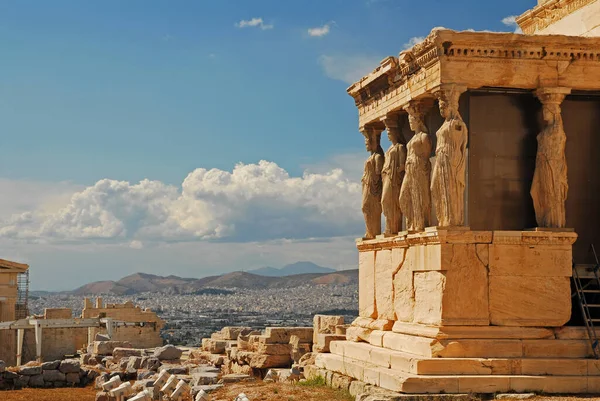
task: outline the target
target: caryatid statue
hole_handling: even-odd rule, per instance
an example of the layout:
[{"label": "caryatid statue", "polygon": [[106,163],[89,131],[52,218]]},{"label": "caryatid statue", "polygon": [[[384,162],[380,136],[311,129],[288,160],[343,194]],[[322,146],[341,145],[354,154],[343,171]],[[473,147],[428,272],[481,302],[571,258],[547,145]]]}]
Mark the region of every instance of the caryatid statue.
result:
[{"label": "caryatid statue", "polygon": [[362,209],[364,216],[366,227],[366,232],[363,239],[372,239],[381,233],[381,220],[382,208],[381,204],[383,183],[382,182],[382,172],[385,156],[380,144],[381,131],[373,128],[366,128],[362,131],[365,138],[366,150],[371,153],[370,157],[366,160],[364,167],[364,173],[362,177]]},{"label": "caryatid statue", "polygon": [[534,175],[530,193],[532,197],[538,226],[546,228],[564,228],[566,224],[565,202],[567,198],[568,189],[566,157],[565,153],[566,143],[566,136],[563,126],[561,111],[561,103],[570,90],[565,88],[544,88],[537,90],[536,94],[543,105],[543,118],[545,122],[545,127],[537,137],[538,145]]},{"label": "caryatid statue", "polygon": [[442,227],[460,226],[464,225],[464,196],[466,184],[465,174],[467,157],[466,153],[468,138],[467,128],[459,112],[459,97],[467,89],[453,84],[442,86],[436,94],[439,101],[439,107],[441,115],[445,120],[442,126],[437,132],[436,160],[433,172],[431,189],[432,197],[435,206],[438,225]]},{"label": "caryatid statue", "polygon": [[399,198],[401,188],[405,173],[406,154],[406,150],[404,138],[398,126],[398,118],[395,114],[382,119],[386,127],[388,138],[392,144],[386,153],[382,173],[383,189],[381,202],[383,213],[385,217],[385,236],[395,236],[402,228],[402,215]]},{"label": "caryatid statue", "polygon": [[429,224],[431,209],[430,185],[431,169],[430,159],[432,148],[432,144],[424,121],[427,107],[425,101],[412,101],[405,108],[408,114],[410,129],[416,133],[407,144],[407,154],[405,168],[405,176],[401,188],[399,200],[401,209],[406,217],[407,230],[413,232],[423,231]]}]

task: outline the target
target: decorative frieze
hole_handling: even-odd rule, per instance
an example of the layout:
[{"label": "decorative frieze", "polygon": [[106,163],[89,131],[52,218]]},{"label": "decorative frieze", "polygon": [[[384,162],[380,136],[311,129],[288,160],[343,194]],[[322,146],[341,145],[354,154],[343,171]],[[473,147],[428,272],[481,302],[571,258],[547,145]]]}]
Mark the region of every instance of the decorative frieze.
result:
[{"label": "decorative frieze", "polygon": [[516,21],[524,33],[530,35],[534,34],[546,28],[562,19],[580,9],[597,1],[598,0],[549,0],[522,14]]},{"label": "decorative frieze", "polygon": [[442,84],[458,84],[470,89],[485,87],[535,90],[540,87],[564,86],[577,90],[600,90],[600,38],[537,35],[533,36],[504,33],[474,32],[459,32],[438,29],[434,31],[421,43],[395,57],[388,57],[370,74],[348,88],[348,92],[355,100],[359,113],[359,127],[377,123],[389,113],[399,112],[413,100],[431,96]]}]

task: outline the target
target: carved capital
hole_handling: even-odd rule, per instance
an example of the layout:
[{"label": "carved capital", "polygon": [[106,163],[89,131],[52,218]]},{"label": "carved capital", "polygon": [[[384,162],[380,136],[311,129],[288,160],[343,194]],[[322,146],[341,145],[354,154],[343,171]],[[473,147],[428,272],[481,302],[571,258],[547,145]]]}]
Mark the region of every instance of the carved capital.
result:
[{"label": "carved capital", "polygon": [[540,88],[535,91],[535,94],[543,105],[550,105],[552,104],[561,105],[566,96],[571,93],[571,89],[563,87],[549,87],[545,88]]},{"label": "carved capital", "polygon": [[379,120],[385,125],[387,131],[388,130],[393,129],[397,129],[399,126],[399,118],[398,114],[394,113],[389,113],[387,114]]},{"label": "carved capital", "polygon": [[453,83],[449,83],[447,84],[442,84],[440,85],[432,91],[433,94],[438,100],[447,102],[449,104],[458,106],[458,103],[462,94],[467,91],[467,86],[465,85]]},{"label": "carved capital", "polygon": [[378,128],[374,126],[365,126],[367,127],[362,127],[361,126],[360,131],[364,137],[370,140],[376,140],[378,144],[379,143],[381,135],[383,131],[383,129],[382,128]]}]

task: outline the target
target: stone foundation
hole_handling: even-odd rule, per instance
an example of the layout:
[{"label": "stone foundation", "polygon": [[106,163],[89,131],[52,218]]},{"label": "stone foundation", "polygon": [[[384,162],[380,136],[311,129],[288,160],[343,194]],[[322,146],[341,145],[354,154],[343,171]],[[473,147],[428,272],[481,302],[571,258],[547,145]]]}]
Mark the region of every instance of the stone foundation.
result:
[{"label": "stone foundation", "polygon": [[595,393],[600,391],[600,361],[589,359],[593,354],[585,328],[562,326],[570,319],[571,307],[570,277],[572,272],[571,246],[578,236],[574,232],[544,231],[471,231],[467,229],[446,230],[431,228],[416,234],[402,233],[398,236],[358,242],[360,268],[360,316],[346,331],[346,341],[330,341],[330,354],[322,353],[316,356],[316,367],[375,386],[402,393],[485,393],[504,392]]},{"label": "stone foundation", "polygon": [[383,321],[400,322],[436,326],[475,326],[560,327],[569,321],[571,312],[570,282],[573,244],[578,236],[572,232],[505,231],[439,230],[431,227],[424,232],[414,234],[402,233],[397,237],[358,242],[359,255],[359,316]]}]

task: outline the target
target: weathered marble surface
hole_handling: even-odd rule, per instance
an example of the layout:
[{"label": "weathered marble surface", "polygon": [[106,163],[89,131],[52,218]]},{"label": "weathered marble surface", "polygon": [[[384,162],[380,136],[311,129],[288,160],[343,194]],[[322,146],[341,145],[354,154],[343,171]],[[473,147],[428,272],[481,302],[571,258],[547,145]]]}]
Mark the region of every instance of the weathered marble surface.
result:
[{"label": "weathered marble surface", "polygon": [[381,218],[382,210],[381,201],[383,185],[381,175],[384,163],[384,152],[380,145],[380,137],[381,133],[373,129],[368,129],[364,131],[365,141],[366,150],[371,153],[370,157],[366,160],[364,167],[364,173],[362,179],[362,209],[365,221],[366,229],[364,239],[370,239],[374,238],[381,233]]},{"label": "weathered marble surface", "polygon": [[468,137],[467,127],[459,112],[459,97],[467,88],[452,84],[442,86],[436,94],[439,100],[439,106],[440,112],[445,121],[437,133],[436,160],[433,172],[431,186],[431,193],[439,227],[455,227],[464,225],[464,196],[466,185],[466,179],[465,172],[467,160],[466,152]]},{"label": "weathered marble surface", "polygon": [[432,145],[424,120],[426,111],[426,103],[414,101],[404,108],[408,112],[410,128],[416,133],[407,145],[406,172],[400,192],[400,207],[406,217],[406,226],[408,231],[423,231],[429,224],[431,209],[431,196],[430,191],[431,163],[429,159],[431,155]]},{"label": "weathered marble surface", "polygon": [[385,160],[382,171],[383,190],[382,193],[382,208],[385,219],[385,235],[390,236],[397,235],[402,228],[402,214],[399,200],[401,187],[404,179],[405,171],[405,165],[407,156],[406,147],[403,142],[403,138],[398,126],[397,118],[392,117],[384,119],[388,135],[388,139],[392,143],[385,155]]},{"label": "weathered marble surface", "polygon": [[566,211],[565,204],[568,193],[567,164],[565,151],[567,138],[563,126],[560,104],[571,90],[563,88],[546,88],[537,90],[536,94],[543,105],[543,117],[546,125],[543,130],[537,137],[538,144],[535,169],[531,191],[538,226],[546,228],[564,228],[566,224]]}]

